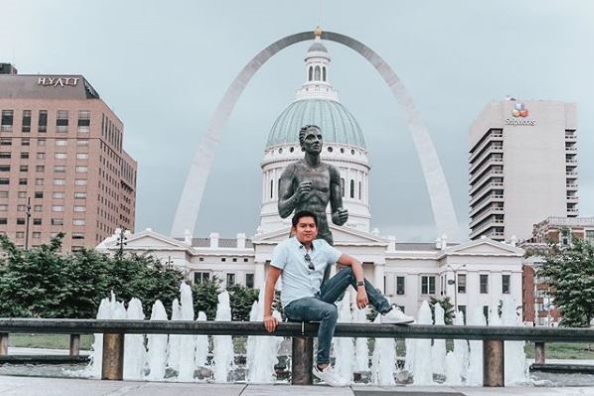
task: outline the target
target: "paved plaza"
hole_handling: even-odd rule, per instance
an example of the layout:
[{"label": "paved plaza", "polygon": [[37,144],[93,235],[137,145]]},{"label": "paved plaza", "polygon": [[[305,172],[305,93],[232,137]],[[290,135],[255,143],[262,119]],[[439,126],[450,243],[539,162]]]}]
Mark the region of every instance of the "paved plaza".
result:
[{"label": "paved plaza", "polygon": [[481,388],[440,386],[432,387],[422,387],[402,386],[394,387],[356,386],[344,388],[333,388],[321,385],[311,386],[226,384],[145,382],[121,381],[107,381],[76,379],[0,376],[0,395],[5,396],[171,396],[274,396],[278,395],[289,396],[312,396],[316,395],[333,396],[418,396],[426,395],[435,396],[488,396],[511,395],[553,396],[568,395],[594,395],[594,387],[577,387],[555,388],[531,387]]}]

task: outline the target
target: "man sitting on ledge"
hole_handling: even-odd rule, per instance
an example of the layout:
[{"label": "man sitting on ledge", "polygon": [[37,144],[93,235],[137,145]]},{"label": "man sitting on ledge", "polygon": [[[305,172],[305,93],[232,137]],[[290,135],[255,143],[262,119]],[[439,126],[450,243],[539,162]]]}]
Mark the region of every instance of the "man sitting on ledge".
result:
[{"label": "man sitting on ledge", "polygon": [[[282,283],[281,300],[286,317],[291,321],[319,321],[317,363],[313,370],[314,375],[331,386],[346,386],[350,383],[336,374],[330,364],[330,354],[331,342],[338,318],[337,309],[334,303],[351,284],[357,291],[356,304],[359,309],[363,309],[370,302],[381,315],[381,323],[405,324],[414,322],[414,318],[404,315],[398,308],[393,308],[385,298],[365,279],[361,263],[356,259],[337,250],[322,239],[316,239],[318,232],[317,219],[314,213],[307,211],[300,211],[293,216],[291,230],[294,236],[278,244],[274,251],[265,288],[264,325],[268,332],[274,332],[278,322],[272,315],[272,304],[275,286],[279,276],[282,274]],[[347,266],[321,285],[325,268],[336,263]]]}]

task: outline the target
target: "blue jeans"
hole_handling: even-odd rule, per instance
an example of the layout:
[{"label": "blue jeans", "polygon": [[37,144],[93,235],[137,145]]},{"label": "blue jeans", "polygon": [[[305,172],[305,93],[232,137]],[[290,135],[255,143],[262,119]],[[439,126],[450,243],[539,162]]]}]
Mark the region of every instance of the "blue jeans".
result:
[{"label": "blue jeans", "polygon": [[[333,277],[324,282],[319,293],[313,297],[307,297],[292,301],[284,308],[284,312],[287,318],[291,321],[319,321],[317,363],[318,365],[330,363],[330,353],[331,343],[338,317],[337,309],[334,303],[344,292],[350,284],[356,288],[356,280],[351,267],[346,267],[341,270]],[[371,283],[365,280],[365,288],[369,301],[380,314],[390,311],[392,307],[388,302]]]}]

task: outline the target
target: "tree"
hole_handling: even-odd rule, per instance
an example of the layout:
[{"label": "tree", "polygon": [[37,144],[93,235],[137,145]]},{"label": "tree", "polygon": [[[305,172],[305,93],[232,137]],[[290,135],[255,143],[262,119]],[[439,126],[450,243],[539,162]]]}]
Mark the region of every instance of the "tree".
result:
[{"label": "tree", "polygon": [[242,285],[236,284],[227,289],[230,295],[230,303],[232,311],[232,321],[249,321],[250,312],[253,304],[258,298],[259,291],[256,289],[248,288]]},{"label": "tree", "polygon": [[594,316],[594,245],[581,239],[576,238],[571,245],[563,248],[551,249],[542,267],[537,272],[537,276],[545,278],[552,290],[556,306],[561,310],[562,314],[561,326],[574,327],[588,327]]},{"label": "tree", "polygon": [[445,297],[441,300],[431,297],[429,303],[431,309],[433,322],[435,322],[435,304],[439,303],[444,310],[444,321],[446,325],[452,325],[455,314],[454,310],[454,306],[450,300],[450,297]]},{"label": "tree", "polygon": [[219,288],[221,281],[214,275],[211,280],[206,280],[196,283],[192,286],[192,292],[196,316],[199,311],[204,311],[208,320],[215,320],[216,312],[218,301]]}]

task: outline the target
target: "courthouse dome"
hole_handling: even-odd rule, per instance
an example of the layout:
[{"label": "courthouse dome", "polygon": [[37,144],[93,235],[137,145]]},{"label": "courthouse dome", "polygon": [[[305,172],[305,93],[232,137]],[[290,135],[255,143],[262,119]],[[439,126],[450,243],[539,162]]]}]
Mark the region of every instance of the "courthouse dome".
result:
[{"label": "courthouse dome", "polygon": [[294,144],[299,145],[299,130],[306,125],[316,125],[321,128],[325,145],[332,143],[354,146],[365,149],[366,148],[363,134],[360,127],[355,118],[340,102],[334,100],[318,99],[306,99],[295,101],[276,118],[268,137],[266,147],[288,144]]}]

